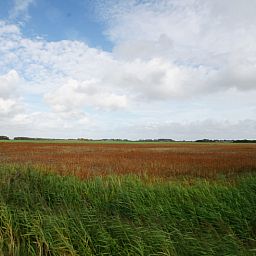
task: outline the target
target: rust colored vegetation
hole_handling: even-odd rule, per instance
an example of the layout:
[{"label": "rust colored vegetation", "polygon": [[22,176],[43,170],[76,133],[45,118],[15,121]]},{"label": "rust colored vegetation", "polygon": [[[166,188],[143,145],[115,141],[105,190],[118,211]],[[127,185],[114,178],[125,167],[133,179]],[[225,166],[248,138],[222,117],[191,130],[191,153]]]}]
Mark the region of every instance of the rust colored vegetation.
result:
[{"label": "rust colored vegetation", "polygon": [[93,176],[115,174],[119,175],[128,174],[146,175],[150,177],[167,178],[182,176],[213,178],[221,174],[230,176],[248,172],[255,172],[256,168],[256,144],[221,144],[175,143],[123,144],[115,143],[111,144],[97,143],[34,143],[20,142],[14,143],[0,142],[0,164],[23,164],[40,167],[64,175],[75,175],[83,179]]}]

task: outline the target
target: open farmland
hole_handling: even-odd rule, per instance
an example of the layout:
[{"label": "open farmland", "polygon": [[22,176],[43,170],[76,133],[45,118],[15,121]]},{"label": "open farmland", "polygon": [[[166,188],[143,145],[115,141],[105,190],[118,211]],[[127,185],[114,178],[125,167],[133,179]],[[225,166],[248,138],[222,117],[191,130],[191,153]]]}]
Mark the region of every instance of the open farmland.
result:
[{"label": "open farmland", "polygon": [[256,144],[250,144],[149,143],[128,143],[124,144],[114,143],[70,143],[0,142],[0,255],[31,255],[35,256],[54,255],[58,256],[69,255],[124,255],[168,255],[172,256],[203,255],[256,255]]},{"label": "open farmland", "polygon": [[134,174],[138,175],[143,174],[164,178],[168,178],[178,176],[188,176],[210,178],[214,178],[221,174],[229,176],[256,171],[256,144],[240,144],[222,143],[215,144],[201,143],[127,143],[125,144],[117,143],[37,143],[17,142],[13,143],[5,142],[0,142],[0,164],[26,164],[32,166],[42,167],[55,172],[66,175],[71,174],[83,178],[94,176],[113,174]]}]

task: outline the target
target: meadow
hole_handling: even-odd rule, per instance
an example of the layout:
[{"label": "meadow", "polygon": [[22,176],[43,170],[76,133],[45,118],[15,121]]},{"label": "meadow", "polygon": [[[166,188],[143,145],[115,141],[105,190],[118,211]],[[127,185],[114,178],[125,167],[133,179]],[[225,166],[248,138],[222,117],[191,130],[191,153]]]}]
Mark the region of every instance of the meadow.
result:
[{"label": "meadow", "polygon": [[175,255],[256,255],[256,144],[172,143],[94,143],[0,142],[0,255]]}]

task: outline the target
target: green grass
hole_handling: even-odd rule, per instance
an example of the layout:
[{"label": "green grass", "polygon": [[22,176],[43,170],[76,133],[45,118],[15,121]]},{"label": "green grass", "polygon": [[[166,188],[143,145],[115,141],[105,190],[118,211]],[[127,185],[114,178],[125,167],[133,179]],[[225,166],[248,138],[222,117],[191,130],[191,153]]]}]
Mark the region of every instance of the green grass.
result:
[{"label": "green grass", "polygon": [[125,176],[121,177],[113,176],[82,181],[74,177],[62,177],[26,167],[8,166],[1,165],[0,170],[0,255],[15,255],[19,256],[38,255],[181,255],[256,255],[256,176],[248,175],[231,182],[223,178],[218,181],[195,180],[191,186],[188,181],[154,182],[134,176]]}]

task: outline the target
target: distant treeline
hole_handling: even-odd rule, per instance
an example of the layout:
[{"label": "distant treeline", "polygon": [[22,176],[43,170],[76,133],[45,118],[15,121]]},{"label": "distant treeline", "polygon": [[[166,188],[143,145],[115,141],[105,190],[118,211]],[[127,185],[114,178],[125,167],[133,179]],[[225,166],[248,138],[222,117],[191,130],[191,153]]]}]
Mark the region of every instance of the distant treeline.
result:
[{"label": "distant treeline", "polygon": [[234,140],[233,143],[256,143],[256,140],[249,140],[243,139],[245,140]]},{"label": "distant treeline", "polygon": [[14,137],[14,140],[50,140],[47,138],[40,138],[26,137]]},{"label": "distant treeline", "polygon": [[198,139],[200,140],[195,140],[195,142],[201,142],[199,143],[204,142],[208,143],[211,142],[231,142],[232,144],[233,140],[223,140],[213,139],[215,140],[209,139]]},{"label": "distant treeline", "polygon": [[139,142],[175,142],[175,140],[171,139],[144,139],[140,140],[136,140]]},{"label": "distant treeline", "polygon": [[9,140],[11,139],[7,136],[0,136],[0,140]]},{"label": "distant treeline", "polygon": [[216,142],[219,143],[223,143],[227,142],[232,143],[256,143],[256,140],[249,140],[245,139],[241,140],[220,140],[214,139],[216,140],[206,139],[199,139],[201,140],[197,140],[194,142],[199,142],[212,143]]}]

